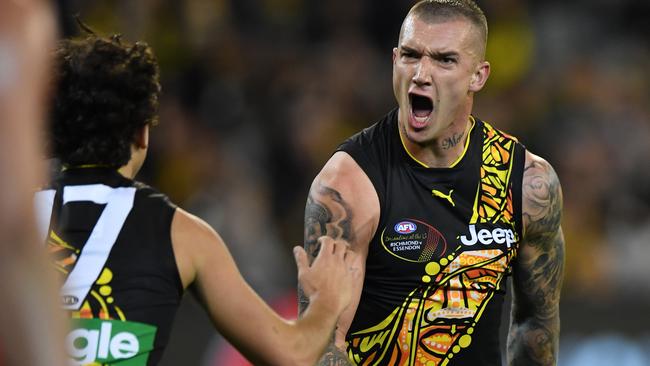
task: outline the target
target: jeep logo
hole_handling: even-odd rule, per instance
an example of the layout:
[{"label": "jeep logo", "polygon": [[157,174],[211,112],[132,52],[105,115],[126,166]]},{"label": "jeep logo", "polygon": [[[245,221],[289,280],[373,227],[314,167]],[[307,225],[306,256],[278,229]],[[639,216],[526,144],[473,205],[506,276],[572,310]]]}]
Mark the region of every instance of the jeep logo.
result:
[{"label": "jeep logo", "polygon": [[467,246],[471,246],[479,242],[484,245],[488,245],[493,243],[500,244],[506,243],[506,247],[510,248],[512,244],[516,242],[514,234],[511,229],[495,228],[491,230],[485,229],[480,229],[477,233],[475,225],[469,225],[469,236],[466,235],[460,236],[461,243]]}]

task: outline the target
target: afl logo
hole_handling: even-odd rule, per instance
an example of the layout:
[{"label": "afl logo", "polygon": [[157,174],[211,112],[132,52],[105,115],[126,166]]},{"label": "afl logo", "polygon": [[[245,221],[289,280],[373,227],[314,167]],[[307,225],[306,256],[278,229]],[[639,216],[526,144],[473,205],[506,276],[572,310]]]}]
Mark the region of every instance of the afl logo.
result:
[{"label": "afl logo", "polygon": [[70,295],[64,295],[61,297],[62,305],[66,306],[75,305],[79,302],[79,300],[76,296]]},{"label": "afl logo", "polygon": [[400,234],[409,234],[414,232],[417,230],[417,226],[415,223],[408,221],[402,221],[398,223],[394,226],[395,233],[396,232]]},{"label": "afl logo", "polygon": [[[395,224],[391,223],[382,229],[381,242],[384,248],[390,254],[405,261],[422,263],[441,256],[445,254],[447,246],[444,236],[436,229],[432,226],[423,221],[415,219],[401,219]],[[393,231],[389,230],[392,226]]]}]

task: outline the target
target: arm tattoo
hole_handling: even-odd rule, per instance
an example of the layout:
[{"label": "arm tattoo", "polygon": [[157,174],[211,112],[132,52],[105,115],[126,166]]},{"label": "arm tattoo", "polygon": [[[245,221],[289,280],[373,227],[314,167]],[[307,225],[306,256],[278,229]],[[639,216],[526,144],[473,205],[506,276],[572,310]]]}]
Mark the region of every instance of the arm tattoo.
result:
[{"label": "arm tattoo", "polygon": [[557,354],[559,334],[559,299],[564,267],[564,240],[560,225],[562,205],[562,197],[559,181],[551,166],[541,159],[534,159],[525,166],[523,184],[523,216],[525,227],[524,240],[520,248],[513,278],[515,286],[515,301],[513,305],[512,322],[508,345],[508,357],[510,365],[555,365]]},{"label": "arm tattoo", "polygon": [[[305,211],[304,234],[304,246],[311,262],[316,257],[320,248],[318,241],[319,237],[326,235],[336,239],[343,239],[349,241],[353,241],[353,233],[351,227],[352,216],[351,209],[344,200],[339,192],[329,187],[316,183],[312,188],[308,197]],[[305,310],[309,302],[308,298],[304,294],[300,287],[298,288],[299,302],[299,309],[301,314]]]},{"label": "arm tattoo", "polygon": [[456,133],[452,136],[447,138],[442,141],[442,148],[445,150],[449,149],[455,146],[461,141],[464,134],[465,133],[456,134]]},{"label": "arm tattoo", "polygon": [[317,366],[346,366],[351,365],[345,353],[335,346],[333,339],[322,356]]},{"label": "arm tattoo", "polygon": [[351,210],[338,191],[323,185],[317,185],[309,195],[305,211],[305,243],[306,247],[308,253],[312,254],[311,259],[318,253],[317,240],[320,236],[326,235],[336,239],[343,239],[349,241],[353,239],[351,225],[352,215]]},{"label": "arm tattoo", "polygon": [[[524,210],[523,214],[526,225],[527,236],[545,236],[552,235],[560,226],[562,203],[562,199],[560,186],[558,178],[550,165],[546,162],[534,161],[524,168],[523,191]],[[543,244],[547,242],[540,239],[539,244]]]},{"label": "arm tattoo", "polygon": [[[317,239],[322,236],[326,235],[336,239],[343,239],[351,243],[354,238],[352,227],[352,210],[338,191],[329,187],[322,185],[317,182],[312,188],[308,197],[305,212],[304,233],[305,249],[312,262],[320,249]],[[333,333],[331,341],[317,365],[326,366],[344,366],[350,364],[346,354],[335,346],[335,333]],[[309,304],[309,300],[299,285],[298,289],[299,305],[299,313],[303,313]]]}]

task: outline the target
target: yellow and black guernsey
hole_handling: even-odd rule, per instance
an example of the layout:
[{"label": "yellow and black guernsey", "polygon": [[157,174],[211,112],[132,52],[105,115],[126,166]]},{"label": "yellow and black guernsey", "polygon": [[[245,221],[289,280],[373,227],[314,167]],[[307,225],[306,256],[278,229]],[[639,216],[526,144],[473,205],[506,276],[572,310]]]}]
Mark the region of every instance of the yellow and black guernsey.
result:
[{"label": "yellow and black guernsey", "polygon": [[172,323],[182,296],[183,290],[171,243],[171,223],[176,207],[166,196],[143,184],[124,178],[114,170],[102,168],[74,168],[63,171],[48,188],[37,193],[35,199],[38,225],[55,267],[62,277],[61,302],[72,320],[71,328],[65,340],[70,359],[70,365],[104,365],[141,366],[157,364],[167,343]]},{"label": "yellow and black guernsey", "polygon": [[378,228],[369,246],[364,283],[360,303],[346,338],[348,358],[355,365],[501,365],[499,330],[507,277],[517,252],[521,229],[521,191],[525,153],[525,148],[513,138],[471,116],[472,125],[462,158],[449,168],[427,168],[411,157],[400,139],[397,122],[397,110],[393,110],[379,122],[348,139],[338,149],[351,155],[369,177],[379,197],[381,213]]}]

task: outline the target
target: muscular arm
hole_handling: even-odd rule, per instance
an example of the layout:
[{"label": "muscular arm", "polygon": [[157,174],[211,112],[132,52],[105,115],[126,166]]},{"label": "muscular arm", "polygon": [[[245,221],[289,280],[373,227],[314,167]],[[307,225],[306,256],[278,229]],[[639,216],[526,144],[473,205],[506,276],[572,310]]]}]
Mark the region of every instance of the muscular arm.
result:
[{"label": "muscular arm", "polygon": [[329,332],[334,328],[338,316],[350,300],[351,290],[349,283],[358,271],[353,268],[356,264],[354,254],[347,251],[346,244],[322,237],[319,243],[325,248],[311,266],[303,249],[298,247],[294,250],[298,267],[299,282],[303,284],[312,303],[302,318],[294,322],[287,321],[274,312],[249,286],[242,277],[225,245],[217,233],[206,223],[178,208],[172,224],[172,241],[178,268],[184,287],[192,285],[196,288],[206,309],[220,333],[254,364],[267,365],[314,365],[327,345]]},{"label": "muscular arm", "polygon": [[[320,249],[316,238],[323,235],[338,239],[343,239],[351,245],[351,249],[360,256],[362,275],[354,280],[352,302],[339,319],[336,330],[331,337],[331,341],[318,365],[348,365],[349,361],[345,353],[345,336],[355,314],[360,298],[363,282],[363,276],[369,243],[378,225],[379,211],[379,202],[373,186],[365,174],[349,155],[338,151],[328,162],[312,184],[307,201],[305,212],[305,249],[312,260]],[[309,300],[298,287],[300,313],[308,307]]]},{"label": "muscular arm", "polygon": [[514,270],[514,300],[511,327],[508,344],[508,360],[510,365],[556,365],[557,359],[560,327],[559,310],[560,293],[564,267],[564,240],[560,224],[562,207],[562,193],[557,175],[546,161],[527,152],[523,183],[523,203],[524,237],[520,247]]}]

